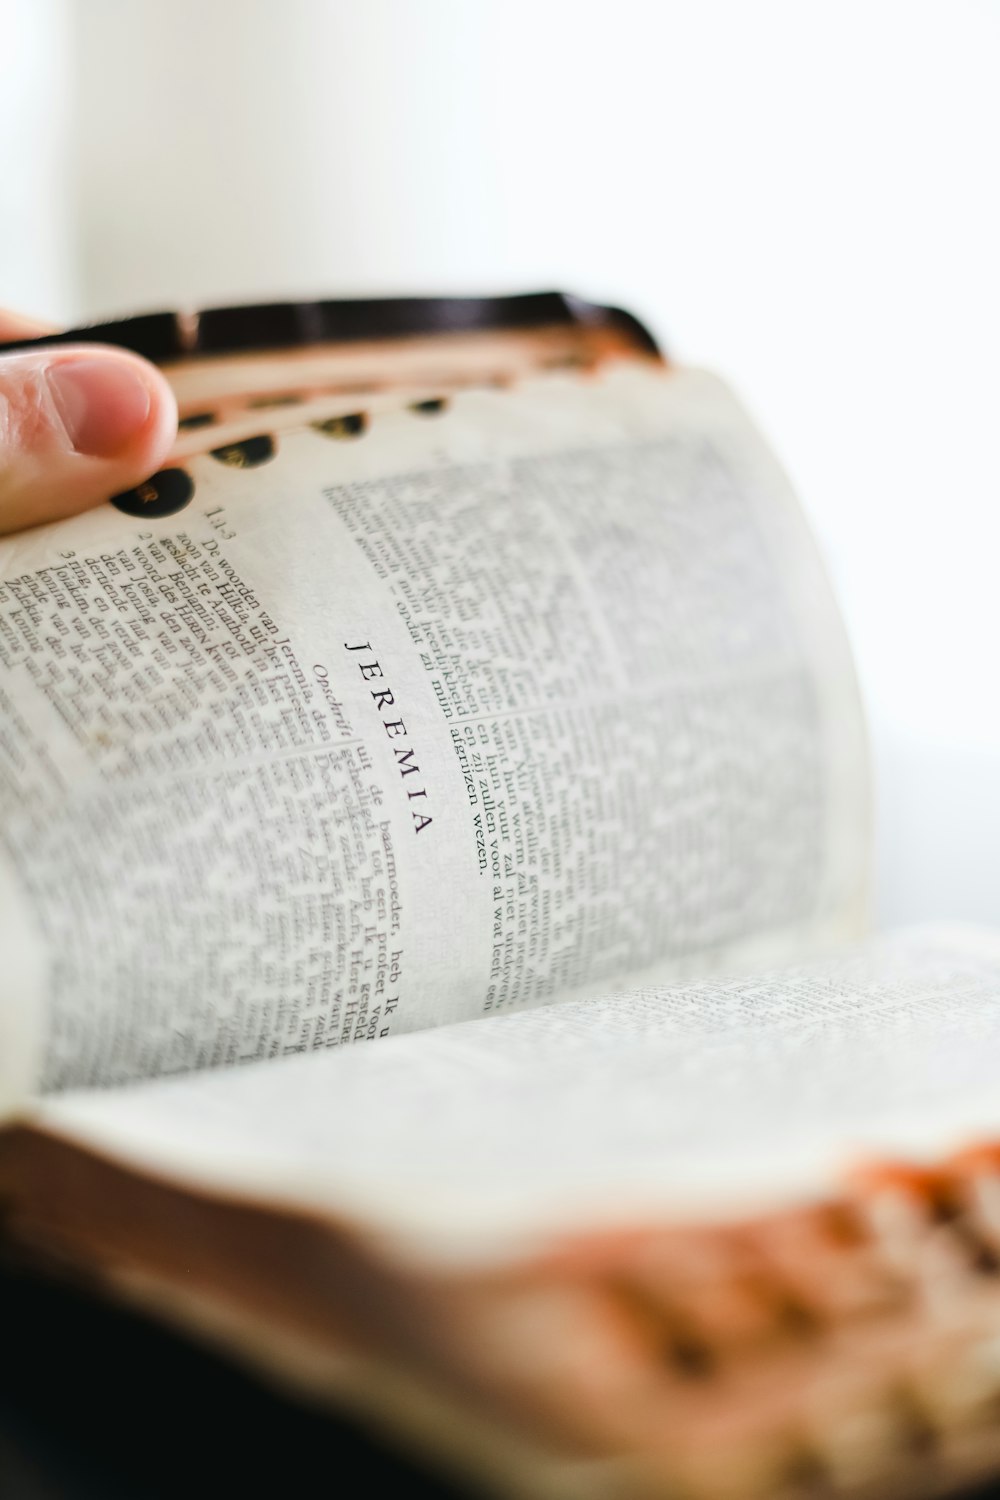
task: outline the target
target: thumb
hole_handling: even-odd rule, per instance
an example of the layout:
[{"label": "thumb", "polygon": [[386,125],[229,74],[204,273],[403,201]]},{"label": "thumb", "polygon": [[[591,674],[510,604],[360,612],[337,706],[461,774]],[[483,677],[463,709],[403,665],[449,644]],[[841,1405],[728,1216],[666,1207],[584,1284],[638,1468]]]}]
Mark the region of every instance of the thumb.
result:
[{"label": "thumb", "polygon": [[93,345],[32,350],[6,355],[0,349],[0,534],[75,514],[143,481],[163,462],[176,432],[176,403],[166,379],[149,363],[123,350]]}]

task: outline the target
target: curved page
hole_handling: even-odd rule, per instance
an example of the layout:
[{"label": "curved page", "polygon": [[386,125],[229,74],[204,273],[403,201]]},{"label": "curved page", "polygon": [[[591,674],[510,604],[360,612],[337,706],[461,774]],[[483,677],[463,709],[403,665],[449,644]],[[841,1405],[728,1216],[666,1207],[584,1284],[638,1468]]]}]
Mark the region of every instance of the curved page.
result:
[{"label": "curved page", "polygon": [[3,994],[8,1098],[29,1087],[104,1086],[147,1076],[318,1051],[618,986],[630,980],[789,957],[854,933],[865,906],[868,806],[864,744],[854,680],[840,625],[805,526],[780,472],[728,391],[708,375],[622,365],[595,376],[549,376],[416,409],[377,410],[365,424],[318,423],[239,455],[225,449],[190,462],[194,499],[176,515],[130,517],[110,507],[0,543],[0,840],[3,881],[18,893],[7,906]]}]

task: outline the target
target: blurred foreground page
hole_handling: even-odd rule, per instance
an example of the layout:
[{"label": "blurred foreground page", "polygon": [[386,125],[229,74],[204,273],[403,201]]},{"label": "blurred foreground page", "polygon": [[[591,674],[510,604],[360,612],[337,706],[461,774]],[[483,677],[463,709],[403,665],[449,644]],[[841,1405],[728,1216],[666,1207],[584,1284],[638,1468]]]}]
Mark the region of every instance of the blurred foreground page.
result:
[{"label": "blurred foreground page", "polygon": [[42,1126],[146,1170],[213,1190],[346,1216],[409,1251],[491,1262],[562,1234],[660,1222],[720,1221],[821,1199],[840,1188],[842,1173],[864,1158],[900,1153],[930,1159],[1000,1129],[994,1074],[1000,1039],[1000,937],[970,929],[926,928],[870,940],[831,958],[745,977],[644,987],[391,1040],[384,1046],[102,1092],[76,1093],[41,1102],[33,1118]]}]

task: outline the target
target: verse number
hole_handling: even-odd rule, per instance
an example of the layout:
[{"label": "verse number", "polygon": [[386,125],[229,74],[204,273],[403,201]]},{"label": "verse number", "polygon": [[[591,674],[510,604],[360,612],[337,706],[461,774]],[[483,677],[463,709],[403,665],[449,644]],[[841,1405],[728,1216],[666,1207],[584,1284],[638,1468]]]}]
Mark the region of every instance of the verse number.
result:
[{"label": "verse number", "polygon": [[205,519],[222,540],[231,540],[235,538],[236,534],[229,524],[222,507],[217,507],[205,513]]}]

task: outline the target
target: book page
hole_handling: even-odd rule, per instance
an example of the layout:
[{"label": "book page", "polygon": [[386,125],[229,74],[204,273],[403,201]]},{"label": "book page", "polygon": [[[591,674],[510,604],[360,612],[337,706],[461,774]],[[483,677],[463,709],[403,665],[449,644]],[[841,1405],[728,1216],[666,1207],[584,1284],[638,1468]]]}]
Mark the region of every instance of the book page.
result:
[{"label": "book page", "polygon": [[900,1153],[930,1159],[1000,1131],[995,1062],[1000,1048],[1000,934],[920,929],[855,946],[838,957],[759,975],[644,988],[400,1038],[382,1046],[99,1093],[66,1094],[40,1105],[38,1123],[146,1169],[223,1192],[354,1216],[372,1230],[424,1253],[495,1258],[565,1232],[750,1215],[834,1193],[841,1173],[871,1156]]},{"label": "book page", "polygon": [[867,771],[854,679],[839,622],[804,523],[774,462],[727,390],[707,375],[622,366],[595,377],[558,376],[454,396],[445,409],[377,411],[366,424],[284,432],[260,465],[232,468],[227,450],[191,461],[195,498],[179,515],[137,520],[110,507],[0,543],[0,833],[4,880],[19,891],[21,944],[33,950],[16,981],[5,971],[0,1005],[29,1032],[6,1090],[115,1085],[146,1076],[314,1053],[619,985],[630,975],[683,973],[792,955],[855,932],[863,914],[867,865]]}]

